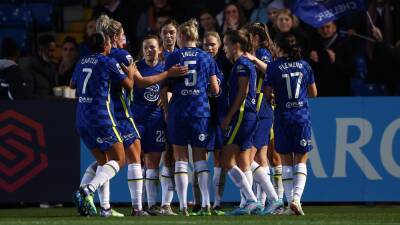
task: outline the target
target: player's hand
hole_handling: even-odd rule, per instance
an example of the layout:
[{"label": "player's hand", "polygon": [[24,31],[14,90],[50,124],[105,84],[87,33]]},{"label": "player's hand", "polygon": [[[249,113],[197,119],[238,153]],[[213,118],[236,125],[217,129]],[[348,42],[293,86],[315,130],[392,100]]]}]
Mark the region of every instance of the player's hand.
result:
[{"label": "player's hand", "polygon": [[336,59],[336,55],[335,52],[334,52],[330,49],[328,49],[326,50],[329,56],[329,59],[331,63],[335,63]]},{"label": "player's hand", "polygon": [[253,55],[247,52],[242,55],[244,56],[250,60],[250,61],[254,62],[256,59],[257,58]]},{"label": "player's hand", "polygon": [[181,66],[177,64],[177,65],[171,67],[168,71],[168,77],[177,77],[186,76],[188,72],[188,66]]},{"label": "player's hand", "polygon": [[136,73],[137,69],[135,63],[130,63],[127,68],[127,66],[126,66],[122,63],[120,64],[123,70],[127,75],[128,73],[128,76],[132,76]]},{"label": "player's hand", "polygon": [[316,63],[319,62],[319,57],[317,52],[315,51],[311,51],[310,54],[310,59],[314,62]]},{"label": "player's hand", "polygon": [[221,123],[221,128],[224,130],[228,129],[229,126],[231,122],[231,118],[228,116],[226,116]]}]

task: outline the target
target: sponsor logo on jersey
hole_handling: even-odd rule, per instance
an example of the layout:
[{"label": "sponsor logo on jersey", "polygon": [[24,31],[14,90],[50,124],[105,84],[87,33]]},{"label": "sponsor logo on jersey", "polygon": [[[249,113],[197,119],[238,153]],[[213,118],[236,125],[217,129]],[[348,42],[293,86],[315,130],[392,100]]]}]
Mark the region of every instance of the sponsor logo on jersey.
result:
[{"label": "sponsor logo on jersey", "polygon": [[93,102],[93,98],[89,97],[79,97],[78,101],[80,102],[78,103],[92,103]]},{"label": "sponsor logo on jersey", "polygon": [[300,102],[288,102],[286,103],[286,107],[287,109],[294,108],[300,108],[304,106],[304,102],[302,101],[298,101]]},{"label": "sponsor logo on jersey", "polygon": [[196,89],[192,89],[190,90],[186,89],[182,89],[181,91],[181,95],[185,96],[188,95],[196,95],[194,96],[200,95],[200,90]]},{"label": "sponsor logo on jersey", "polygon": [[157,84],[149,87],[145,88],[144,97],[147,101],[154,102],[158,101],[159,100],[159,96],[160,86]]},{"label": "sponsor logo on jersey", "polygon": [[96,141],[100,144],[107,143],[112,144],[113,142],[112,143],[113,139],[113,136],[109,136],[107,137],[102,137],[104,138],[100,137],[97,137]]}]

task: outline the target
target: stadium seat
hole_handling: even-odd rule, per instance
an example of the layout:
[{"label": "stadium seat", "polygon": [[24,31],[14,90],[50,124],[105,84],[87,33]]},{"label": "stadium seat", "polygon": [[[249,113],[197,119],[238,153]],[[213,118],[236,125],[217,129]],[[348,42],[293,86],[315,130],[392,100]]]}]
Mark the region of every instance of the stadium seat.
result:
[{"label": "stadium seat", "polygon": [[49,3],[29,3],[25,6],[31,11],[32,16],[36,21],[39,28],[48,28],[52,27],[53,23],[53,5]]},{"label": "stadium seat", "polygon": [[0,4],[0,24],[3,26],[28,26],[31,22],[31,16],[30,12],[27,7],[21,4],[11,4],[3,3],[5,4]]}]

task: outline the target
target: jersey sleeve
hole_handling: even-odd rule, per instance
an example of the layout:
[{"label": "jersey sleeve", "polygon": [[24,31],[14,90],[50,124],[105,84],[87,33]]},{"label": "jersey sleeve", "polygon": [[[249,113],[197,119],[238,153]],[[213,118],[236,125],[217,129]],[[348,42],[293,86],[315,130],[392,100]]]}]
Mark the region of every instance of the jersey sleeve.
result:
[{"label": "jersey sleeve", "polygon": [[179,57],[179,53],[175,52],[173,53],[171,53],[167,58],[165,64],[164,71],[167,71],[168,70],[173,66],[180,63]]},{"label": "jersey sleeve", "polygon": [[209,66],[210,64],[209,69],[209,73],[208,75],[210,76],[219,74],[218,73],[218,67],[216,61],[211,57],[209,57]]},{"label": "jersey sleeve", "polygon": [[272,56],[270,52],[268,50],[264,49],[258,49],[255,54],[257,58],[267,64],[271,63],[272,61]]},{"label": "jersey sleeve", "polygon": [[125,51],[121,52],[123,53],[123,56],[121,60],[124,65],[127,66],[131,64],[132,62],[133,64],[133,58],[130,54],[129,52]]},{"label": "jersey sleeve", "polygon": [[250,68],[246,65],[242,64],[238,64],[240,65],[237,65],[236,69],[235,73],[236,72],[238,77],[250,77]]},{"label": "jersey sleeve", "polygon": [[111,59],[108,63],[108,69],[110,72],[110,79],[114,82],[120,82],[126,78],[128,77],[122,69],[119,63],[117,62],[113,59]]}]

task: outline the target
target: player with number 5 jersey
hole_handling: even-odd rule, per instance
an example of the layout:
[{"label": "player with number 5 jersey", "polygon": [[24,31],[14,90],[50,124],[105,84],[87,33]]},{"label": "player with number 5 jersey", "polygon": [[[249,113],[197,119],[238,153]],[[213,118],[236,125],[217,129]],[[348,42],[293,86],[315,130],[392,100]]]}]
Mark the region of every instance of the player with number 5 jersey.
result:
[{"label": "player with number 5 jersey", "polygon": [[169,83],[172,96],[168,106],[167,121],[168,140],[173,146],[175,162],[175,176],[176,188],[180,203],[180,210],[183,215],[188,215],[187,206],[188,168],[188,145],[192,145],[193,159],[196,173],[198,173],[198,177],[202,199],[202,209],[200,214],[207,215],[211,215],[210,208],[210,200],[208,186],[209,173],[206,155],[206,149],[208,142],[208,137],[210,117],[210,109],[207,92],[209,82],[211,91],[214,94],[219,92],[219,88],[216,73],[215,62],[209,54],[196,47],[196,43],[198,39],[198,25],[196,19],[191,19],[178,27],[177,43],[180,49],[173,53],[166,59],[165,70],[176,64],[189,66],[187,76],[182,79],[176,79]]},{"label": "player with number 5 jersey", "polygon": [[283,178],[284,191],[290,207],[286,210],[286,214],[304,215],[300,202],[306,182],[307,172],[306,162],[307,160],[307,153],[312,149],[311,140],[311,125],[308,98],[317,96],[317,91],[312,70],[309,64],[302,59],[301,49],[297,44],[296,37],[294,33],[289,32],[280,39],[278,44],[283,53],[283,57],[279,58],[268,66],[266,77],[264,84],[264,95],[268,97],[274,91],[276,105],[274,127],[276,150],[281,156],[283,167],[282,180]]}]

